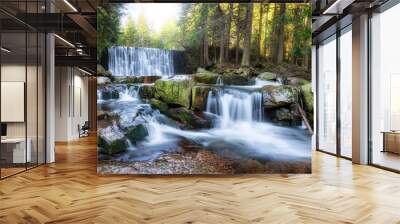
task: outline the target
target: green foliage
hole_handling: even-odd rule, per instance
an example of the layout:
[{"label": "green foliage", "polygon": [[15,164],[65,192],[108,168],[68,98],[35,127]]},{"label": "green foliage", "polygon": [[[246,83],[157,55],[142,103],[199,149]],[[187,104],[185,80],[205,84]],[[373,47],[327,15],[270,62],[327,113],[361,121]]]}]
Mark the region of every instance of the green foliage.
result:
[{"label": "green foliage", "polygon": [[104,50],[113,45],[117,44],[120,33],[120,18],[122,14],[121,11],[121,4],[110,4],[106,7],[98,7],[97,14],[97,59],[101,59],[100,58]]},{"label": "green foliage", "polygon": [[[204,52],[204,45],[208,44],[208,57],[212,61],[217,63],[219,55],[218,51],[221,41],[221,27],[231,27],[229,32],[224,32],[230,36],[225,37],[227,45],[225,49],[235,50],[237,37],[239,35],[239,52],[243,52],[243,42],[246,23],[245,19],[246,14],[244,5],[234,4],[232,17],[228,26],[226,17],[229,13],[229,3],[186,3],[181,5],[181,13],[178,19],[173,19],[165,22],[159,30],[154,30],[145,14],[139,14],[137,21],[129,17],[124,27],[120,26],[122,4],[110,4],[105,8],[100,7],[97,14],[98,24],[98,45],[97,52],[99,58],[105,48],[115,45],[119,45],[139,47],[149,47],[173,50],[184,50],[188,53],[187,57],[192,61],[187,63],[198,67]],[[286,9],[284,14],[280,15],[281,3],[254,3],[251,41],[251,57],[260,56],[261,60],[269,60],[277,54],[273,54],[279,40],[277,34],[279,30],[284,30],[284,62],[295,63],[299,65],[305,65],[305,61],[310,57],[311,47],[311,4],[296,4],[286,3]],[[226,61],[233,62],[234,57],[232,53]],[[237,18],[241,8],[240,19]],[[238,24],[240,29],[237,34]],[[262,13],[259,7],[263,7]],[[225,26],[220,25],[225,22]]]}]

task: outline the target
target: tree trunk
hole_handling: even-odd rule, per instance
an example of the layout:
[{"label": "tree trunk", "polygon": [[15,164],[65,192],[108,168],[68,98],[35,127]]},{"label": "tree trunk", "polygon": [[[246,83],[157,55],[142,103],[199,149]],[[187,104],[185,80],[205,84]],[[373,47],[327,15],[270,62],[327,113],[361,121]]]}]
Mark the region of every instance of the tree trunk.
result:
[{"label": "tree trunk", "polygon": [[219,4],[218,7],[218,11],[219,11],[221,16],[220,19],[220,40],[219,59],[219,63],[222,64],[224,63],[225,47],[225,17],[223,12]]},{"label": "tree trunk", "polygon": [[[302,22],[297,20],[297,21],[294,22],[294,31],[292,32],[293,36],[293,38],[292,43],[293,43],[291,51],[291,57],[293,58],[290,58],[292,62],[292,64],[294,64],[298,65],[298,55],[295,54],[295,52],[298,48],[298,47],[301,43],[302,39],[299,33],[300,31],[301,29],[302,31],[303,26]],[[300,6],[297,5],[294,10],[294,18],[300,18],[301,10]]]},{"label": "tree trunk", "polygon": [[282,4],[281,4],[279,16],[280,18],[277,35],[278,36],[277,51],[276,61],[274,61],[278,64],[282,63],[284,58],[284,42],[285,38],[284,34],[285,20],[286,4],[284,3]]},{"label": "tree trunk", "polygon": [[[304,67],[308,69],[309,67],[310,61],[309,61],[310,59],[309,52],[310,54],[309,49],[309,42],[308,44],[309,39],[307,38],[305,39],[304,48],[303,64],[303,68]],[[312,25],[308,23],[310,22],[309,21],[308,16],[305,16],[305,28],[308,28]]]},{"label": "tree trunk", "polygon": [[256,46],[257,52],[257,57],[258,61],[261,61],[261,43],[262,27],[263,10],[263,5],[264,4],[260,3],[259,7],[259,16],[258,33],[258,37]]},{"label": "tree trunk", "polygon": [[246,25],[244,35],[244,43],[242,59],[241,65],[244,66],[249,66],[250,64],[251,43],[252,25],[253,7],[253,3],[248,3],[246,11]]},{"label": "tree trunk", "polygon": [[225,50],[225,60],[229,61],[229,55],[231,32],[231,26],[233,14],[233,3],[230,3],[229,6],[229,13],[227,19],[226,36],[225,41],[226,39]]},{"label": "tree trunk", "polygon": [[236,21],[236,41],[235,58],[235,63],[238,64],[239,64],[239,56],[240,34],[240,3],[237,4],[238,9],[238,13]]},{"label": "tree trunk", "polygon": [[268,23],[268,17],[270,6],[270,4],[268,4],[266,5],[267,9],[266,7],[265,18],[265,30],[264,34],[265,32],[264,39],[264,46],[263,55],[266,56],[268,47],[268,40],[267,36],[268,37],[267,33]]},{"label": "tree trunk", "polygon": [[278,61],[277,60],[277,33],[276,33],[278,29],[277,30],[278,24],[278,18],[279,4],[275,3],[274,6],[273,17],[272,24],[272,28],[270,34],[270,43],[269,50],[271,53],[271,60],[274,62]]},{"label": "tree trunk", "polygon": [[209,52],[208,35],[208,4],[203,4],[204,21],[203,22],[203,59],[205,67],[209,65],[210,64],[209,57]]}]

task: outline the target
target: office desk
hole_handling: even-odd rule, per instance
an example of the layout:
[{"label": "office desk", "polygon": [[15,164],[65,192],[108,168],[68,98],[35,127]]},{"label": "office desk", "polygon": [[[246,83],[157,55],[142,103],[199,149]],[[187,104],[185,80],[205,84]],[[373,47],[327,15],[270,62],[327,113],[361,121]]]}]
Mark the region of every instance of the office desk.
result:
[{"label": "office desk", "polygon": [[6,159],[6,163],[16,163],[14,164],[22,163],[31,162],[31,139],[28,138],[26,142],[28,143],[25,152],[25,138],[4,138],[6,139],[1,139],[1,141],[2,159]]}]

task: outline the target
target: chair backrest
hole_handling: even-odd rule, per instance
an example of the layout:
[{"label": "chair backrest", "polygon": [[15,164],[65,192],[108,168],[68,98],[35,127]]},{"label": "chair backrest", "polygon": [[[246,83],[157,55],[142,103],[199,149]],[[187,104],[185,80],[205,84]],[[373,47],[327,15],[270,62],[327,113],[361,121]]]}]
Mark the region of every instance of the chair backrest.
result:
[{"label": "chair backrest", "polygon": [[89,129],[90,127],[90,125],[89,121],[85,121],[84,126],[83,124],[82,129]]}]

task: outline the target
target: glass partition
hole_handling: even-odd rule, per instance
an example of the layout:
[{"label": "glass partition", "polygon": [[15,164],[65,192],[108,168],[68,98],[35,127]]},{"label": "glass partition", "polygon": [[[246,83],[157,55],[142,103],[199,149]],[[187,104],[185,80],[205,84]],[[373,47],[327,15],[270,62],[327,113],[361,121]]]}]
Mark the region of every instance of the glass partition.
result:
[{"label": "glass partition", "polygon": [[12,33],[2,33],[1,38],[2,53],[1,62],[1,109],[2,137],[1,142],[2,170],[2,178],[26,170],[26,162],[31,162],[31,152],[27,143],[26,106],[26,85],[27,69],[26,62],[27,58],[26,37],[26,32],[14,32]]},{"label": "glass partition", "polygon": [[[46,41],[44,34],[32,27],[14,18],[11,14],[7,14],[0,12],[0,49],[1,53],[0,62],[0,88],[1,92],[0,103],[1,138],[0,151],[0,177],[1,179],[37,166],[37,165],[45,163],[45,70],[44,68],[46,55],[45,48]],[[38,13],[43,11],[43,1],[27,2],[20,1],[15,5],[15,2],[1,2],[0,7],[7,6],[18,6],[19,12]]]},{"label": "glass partition", "polygon": [[400,171],[400,105],[399,101],[400,91],[400,65],[398,57],[400,50],[400,46],[398,41],[400,38],[400,32],[394,27],[398,27],[398,21],[400,21],[400,6],[399,4],[383,12],[375,15],[371,19],[372,38],[371,49],[371,63],[372,67],[371,78],[371,87],[370,110],[372,148],[371,153],[371,162],[376,165]]},{"label": "glass partition", "polygon": [[340,151],[341,155],[348,158],[352,158],[352,34],[351,25],[341,32],[340,41],[340,144],[341,142]]},{"label": "glass partition", "polygon": [[317,104],[318,110],[318,149],[324,151],[331,153],[336,153],[336,90],[336,36],[333,36],[323,43],[319,45],[318,52],[318,100]]}]

